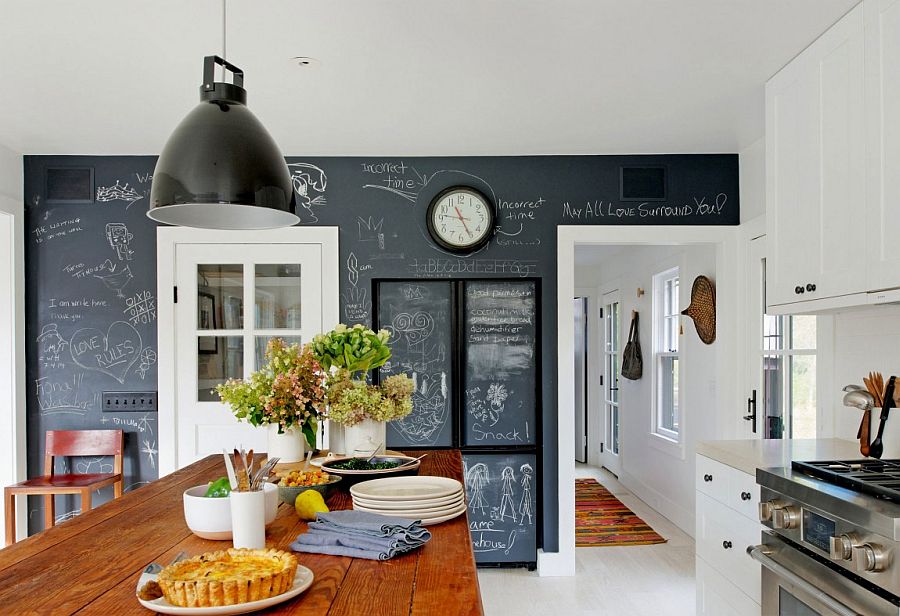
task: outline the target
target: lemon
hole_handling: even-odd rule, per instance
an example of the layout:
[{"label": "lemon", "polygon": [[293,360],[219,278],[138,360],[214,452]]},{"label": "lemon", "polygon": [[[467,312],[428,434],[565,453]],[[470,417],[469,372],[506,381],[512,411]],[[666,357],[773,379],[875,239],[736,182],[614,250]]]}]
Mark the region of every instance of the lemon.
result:
[{"label": "lemon", "polygon": [[316,519],[316,514],[320,512],[330,512],[321,493],[315,490],[306,490],[297,495],[294,503],[296,512],[301,519],[309,521]]}]

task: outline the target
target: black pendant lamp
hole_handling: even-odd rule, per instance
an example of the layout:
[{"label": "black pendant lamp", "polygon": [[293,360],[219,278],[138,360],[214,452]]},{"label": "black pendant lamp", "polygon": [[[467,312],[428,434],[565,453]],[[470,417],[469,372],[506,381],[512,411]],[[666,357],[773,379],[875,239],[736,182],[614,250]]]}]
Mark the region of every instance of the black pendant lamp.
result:
[{"label": "black pendant lamp", "polygon": [[[243,86],[243,71],[217,56],[207,56],[204,60],[204,77],[200,92],[200,103],[182,120],[168,140],[156,164],[151,187],[149,217],[155,221],[173,225],[217,229],[263,229],[290,226],[300,221],[294,212],[295,202],[290,174],[284,158],[277,145],[265,128],[246,106],[247,94]],[[233,83],[213,82],[216,64],[233,74]]]}]

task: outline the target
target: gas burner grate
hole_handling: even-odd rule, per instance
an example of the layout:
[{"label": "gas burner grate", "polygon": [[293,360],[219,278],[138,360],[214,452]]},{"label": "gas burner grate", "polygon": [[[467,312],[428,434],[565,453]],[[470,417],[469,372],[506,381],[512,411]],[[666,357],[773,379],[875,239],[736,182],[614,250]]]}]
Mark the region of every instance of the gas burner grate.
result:
[{"label": "gas burner grate", "polygon": [[863,460],[803,462],[797,461],[792,462],[793,469],[824,480],[833,484],[900,503],[900,460],[861,459]]}]

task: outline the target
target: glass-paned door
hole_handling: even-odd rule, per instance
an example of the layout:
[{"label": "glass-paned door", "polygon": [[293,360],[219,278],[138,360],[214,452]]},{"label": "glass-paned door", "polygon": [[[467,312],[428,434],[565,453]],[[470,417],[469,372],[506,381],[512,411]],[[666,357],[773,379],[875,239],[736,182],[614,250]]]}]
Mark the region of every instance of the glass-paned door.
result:
[{"label": "glass-paned door", "polygon": [[244,379],[263,363],[266,346],[272,338],[282,338],[288,343],[305,343],[322,330],[322,263],[321,246],[314,244],[179,244],[176,251],[176,276],[178,292],[176,311],[178,378],[176,396],[178,464],[182,466],[206,455],[239,446],[265,451],[266,431],[236,421],[228,407],[220,402],[214,387],[232,378]]},{"label": "glass-paned door", "polygon": [[602,465],[617,475],[620,471],[620,432],[619,389],[621,349],[621,322],[619,292],[616,291],[602,295],[602,318],[604,335],[603,352],[603,369],[602,380],[604,425],[603,430],[603,450],[601,454]]}]

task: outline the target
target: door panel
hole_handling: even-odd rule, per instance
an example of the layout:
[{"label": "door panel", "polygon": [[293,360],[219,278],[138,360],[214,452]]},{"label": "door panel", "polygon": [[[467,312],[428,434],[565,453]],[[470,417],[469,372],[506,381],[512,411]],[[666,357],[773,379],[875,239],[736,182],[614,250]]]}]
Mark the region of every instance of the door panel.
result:
[{"label": "door panel", "polygon": [[601,461],[602,465],[615,474],[619,474],[621,469],[620,454],[620,404],[619,389],[622,331],[619,292],[613,291],[602,296],[603,358],[602,373],[603,443]]},{"label": "door panel", "polygon": [[175,306],[177,370],[176,416],[178,467],[207,455],[240,446],[264,452],[266,445],[266,430],[237,422],[228,408],[219,401],[215,386],[230,378],[246,378],[259,367],[268,341],[275,337],[302,344],[323,330],[322,307],[322,246],[315,244],[178,244],[174,258],[179,301]]}]

